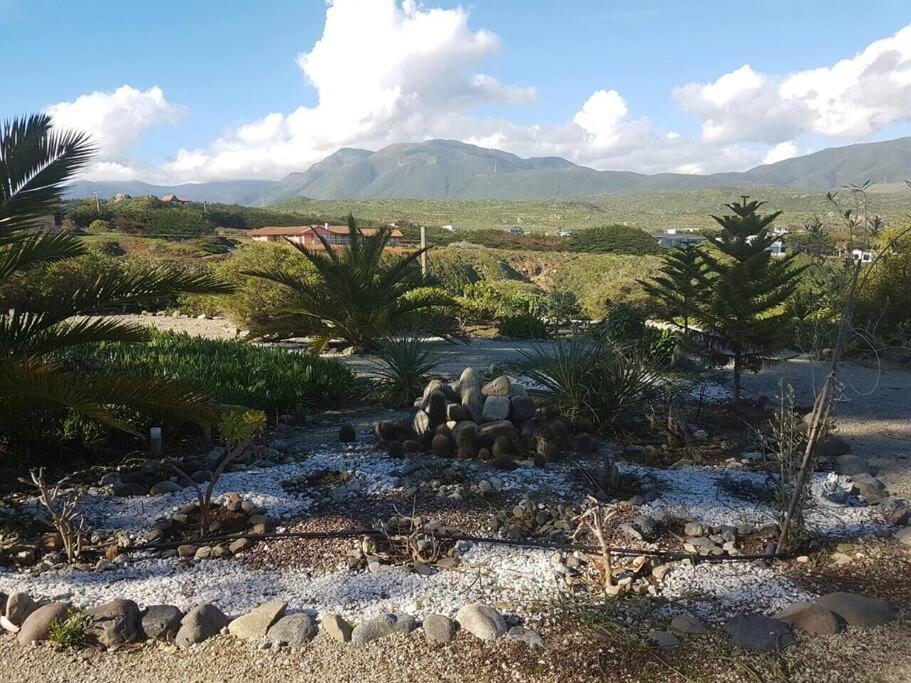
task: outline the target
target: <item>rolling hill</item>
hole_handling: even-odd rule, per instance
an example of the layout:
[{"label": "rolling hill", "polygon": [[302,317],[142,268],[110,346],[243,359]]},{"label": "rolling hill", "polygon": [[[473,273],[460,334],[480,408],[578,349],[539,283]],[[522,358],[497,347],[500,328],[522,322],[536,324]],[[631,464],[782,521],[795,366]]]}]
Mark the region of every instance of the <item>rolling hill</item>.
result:
[{"label": "rolling hill", "polygon": [[390,145],[375,152],[344,147],[302,173],[292,173],[278,181],[244,180],[187,184],[167,187],[135,182],[79,182],[70,187],[69,196],[110,196],[118,192],[161,195],[171,193],[197,201],[218,201],[262,206],[297,197],[328,200],[345,199],[514,200],[591,196],[612,193],[674,192],[722,187],[772,187],[826,189],[870,180],[876,183],[900,183],[911,176],[911,137],[825,149],[811,154],[757,167],[744,172],[697,175],[665,173],[652,175],[618,171],[598,171],[557,157],[523,158],[507,152],[443,139]]}]

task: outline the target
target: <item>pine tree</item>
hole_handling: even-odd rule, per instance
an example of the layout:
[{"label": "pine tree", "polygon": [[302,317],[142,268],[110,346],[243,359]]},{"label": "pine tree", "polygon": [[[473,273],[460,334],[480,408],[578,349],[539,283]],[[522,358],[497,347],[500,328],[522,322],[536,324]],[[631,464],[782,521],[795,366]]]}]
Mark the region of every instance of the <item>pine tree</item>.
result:
[{"label": "pine tree", "polygon": [[702,253],[706,271],[699,277],[702,285],[695,317],[715,349],[722,348],[726,356],[734,358],[734,401],[740,400],[742,372],[747,368],[758,368],[769,355],[786,344],[790,328],[783,305],[794,293],[802,269],[793,263],[796,252],[776,258],[767,250],[778,238],[767,230],[781,213],[759,214],[758,210],[764,203],[743,196],[742,201],[726,205],[734,215],[712,216],[722,229],[719,235],[707,237],[713,248]]},{"label": "pine tree", "polygon": [[691,244],[684,247],[675,247],[663,255],[663,263],[657,274],[649,280],[639,280],[645,291],[660,302],[666,309],[669,319],[682,318],[684,337],[688,336],[690,321],[694,313],[705,269],[698,246]]}]

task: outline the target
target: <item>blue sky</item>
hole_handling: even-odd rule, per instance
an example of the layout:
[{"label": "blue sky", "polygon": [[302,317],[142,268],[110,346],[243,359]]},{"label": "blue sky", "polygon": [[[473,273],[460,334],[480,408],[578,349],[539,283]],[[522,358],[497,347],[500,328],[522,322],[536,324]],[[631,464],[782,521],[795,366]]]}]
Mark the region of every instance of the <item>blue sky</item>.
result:
[{"label": "blue sky", "polygon": [[[911,23],[911,5],[897,0],[872,0],[866,4],[775,0],[732,2],[699,1],[483,0],[467,3],[400,0],[338,0],[329,9],[323,0],[214,1],[0,0],[0,63],[4,71],[3,115],[50,109],[64,123],[89,129],[104,145],[95,177],[194,180],[240,177],[278,177],[291,170],[300,170],[340,146],[380,147],[384,144],[442,136],[496,146],[524,155],[553,153],[599,168],[696,172],[736,169],[824,147],[909,134],[911,115],[906,79],[911,72],[911,32],[898,33]],[[297,56],[310,53],[322,37],[324,48],[318,64],[303,68]],[[859,68],[812,74],[863,54],[870,52]],[[866,76],[870,64],[886,63],[886,75]],[[825,97],[817,97],[815,79],[826,86]],[[895,36],[893,42],[876,49],[876,42]]]}]

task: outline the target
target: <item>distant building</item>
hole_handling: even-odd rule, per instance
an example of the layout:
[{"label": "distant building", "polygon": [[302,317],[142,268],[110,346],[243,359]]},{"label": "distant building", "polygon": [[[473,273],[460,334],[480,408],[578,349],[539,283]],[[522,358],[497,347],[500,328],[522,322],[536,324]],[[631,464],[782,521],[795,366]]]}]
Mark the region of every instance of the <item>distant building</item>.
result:
[{"label": "distant building", "polygon": [[851,253],[852,260],[856,262],[867,263],[871,263],[875,257],[875,253],[871,251],[867,250],[857,249],[853,249]]},{"label": "distant building", "polygon": [[665,248],[686,247],[692,245],[698,245],[705,241],[705,237],[688,232],[681,234],[678,230],[673,228],[661,233],[651,233],[652,237],[657,240],[660,247]]},{"label": "distant building", "polygon": [[785,255],[786,251],[784,244],[782,240],[777,240],[766,248],[766,251],[770,252],[773,257],[781,257]]},{"label": "distant building", "polygon": [[168,194],[161,197],[160,200],[164,203],[175,205],[180,205],[192,203],[189,200],[181,198],[175,194]]},{"label": "distant building", "polygon": [[[288,241],[306,246],[321,246],[318,235],[323,237],[331,246],[344,246],[350,244],[350,234],[348,226],[331,226],[327,223],[323,225],[267,227],[251,230],[249,234],[254,241],[269,242],[275,242]],[[403,235],[399,229],[393,229],[387,242],[387,247],[400,248]],[[366,236],[373,236],[379,231],[374,228],[361,228],[360,231]]]},{"label": "distant building", "polygon": [[788,227],[784,226],[772,226],[771,233],[775,235],[782,236],[789,234],[790,231]]},{"label": "distant building", "polygon": [[441,226],[441,230],[453,233],[457,230],[456,229],[453,225],[449,224],[450,225],[445,225]]},{"label": "distant building", "polygon": [[505,229],[503,231],[512,235],[520,236],[525,234],[524,229],[516,225],[514,225]]},{"label": "distant building", "polygon": [[112,198],[112,202],[117,203],[132,198],[130,194],[119,192],[114,194]]}]

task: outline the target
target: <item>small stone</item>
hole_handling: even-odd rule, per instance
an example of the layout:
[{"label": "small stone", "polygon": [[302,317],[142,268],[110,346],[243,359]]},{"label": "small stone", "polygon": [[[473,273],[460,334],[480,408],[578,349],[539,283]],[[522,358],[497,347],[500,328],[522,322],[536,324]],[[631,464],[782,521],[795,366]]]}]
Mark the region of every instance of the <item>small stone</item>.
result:
[{"label": "small stone", "polygon": [[693,635],[703,635],[709,632],[707,627],[698,619],[690,613],[681,613],[673,617],[670,623],[670,628],[675,631]]},{"label": "small stone", "polygon": [[511,383],[509,377],[505,375],[501,375],[484,385],[481,391],[482,395],[486,397],[496,396],[499,397],[505,397],[509,396]]},{"label": "small stone", "polygon": [[687,522],[684,527],[684,535],[691,537],[702,537],[705,533],[705,528],[701,523],[697,522]]},{"label": "small stone", "polygon": [[362,645],[367,643],[384,637],[393,633],[397,632],[396,623],[396,616],[389,614],[383,616],[374,618],[359,624],[353,629],[351,637],[351,642],[356,645]]},{"label": "small stone", "polygon": [[354,426],[349,423],[341,426],[338,431],[338,440],[343,443],[348,443],[356,441],[356,431]]},{"label": "small stone", "polygon": [[842,630],[842,626],[835,614],[829,610],[812,603],[800,603],[791,606],[777,613],[774,617],[791,625],[797,629],[805,632],[820,635],[834,635]]},{"label": "small stone", "polygon": [[228,624],[228,620],[218,607],[210,603],[206,603],[195,607],[186,614],[181,621],[181,625],[175,637],[175,642],[178,647],[186,648],[193,644],[201,642],[217,634]]},{"label": "small stone", "polygon": [[329,636],[339,642],[346,643],[351,641],[352,635],[352,627],[345,619],[338,615],[334,614],[329,614],[322,617],[321,621],[323,629]]},{"label": "small stone", "polygon": [[179,557],[184,558],[188,558],[193,557],[196,552],[196,547],[192,545],[188,544],[184,544],[177,547],[177,552]]},{"label": "small stone", "polygon": [[194,554],[193,559],[197,561],[210,559],[212,550],[209,546],[202,546],[196,550]]},{"label": "small stone", "polygon": [[850,625],[868,627],[887,623],[895,619],[897,615],[895,608],[884,600],[847,592],[837,592],[824,595],[817,599],[815,604],[836,614]]},{"label": "small stone", "polygon": [[852,476],[864,473],[869,473],[869,470],[864,461],[856,455],[847,454],[836,457],[835,470],[837,474]]},{"label": "small stone", "polygon": [[12,624],[18,627],[22,625],[28,616],[38,608],[38,604],[27,594],[22,592],[14,592],[7,599],[4,617]]},{"label": "small stone", "polygon": [[498,422],[504,420],[508,417],[510,410],[510,400],[502,396],[488,396],[484,402],[482,410],[482,418],[484,422]]},{"label": "small stone", "polygon": [[877,508],[879,512],[888,523],[895,526],[900,526],[911,522],[911,503],[904,498],[890,497],[881,501]]},{"label": "small stone", "polygon": [[507,630],[506,623],[498,611],[490,606],[478,603],[464,605],[457,613],[456,620],[463,629],[482,640],[492,640],[505,634]]},{"label": "small stone", "polygon": [[229,543],[228,550],[233,554],[237,554],[246,550],[252,546],[252,541],[248,538],[239,538]]},{"label": "small stone", "polygon": [[660,649],[674,649],[680,645],[680,640],[673,634],[666,631],[653,630],[648,632],[647,637],[650,642],[656,647]]},{"label": "small stone", "polygon": [[851,453],[851,446],[846,440],[840,437],[829,437],[821,441],[817,447],[817,455],[821,458],[834,458]]},{"label": "small stone", "polygon": [[146,608],[142,616],[141,626],[146,638],[161,640],[172,640],[180,627],[180,623],[184,613],[175,606],[167,605],[154,605]]},{"label": "small stone", "polygon": [[22,624],[17,636],[17,643],[22,646],[34,642],[43,641],[49,638],[52,624],[65,620],[67,616],[68,604],[61,602],[54,602],[38,608],[30,613]]},{"label": "small stone", "polygon": [[281,617],[270,627],[265,635],[269,642],[283,644],[293,647],[300,647],[305,645],[318,634],[318,626],[309,614],[299,613]]},{"label": "small stone", "polygon": [[905,545],[911,546],[911,527],[906,527],[895,532],[894,537],[901,543]]},{"label": "small stone", "polygon": [[741,614],[729,620],[724,627],[725,632],[740,646],[754,649],[778,652],[796,639],[789,625],[782,621],[757,614]]},{"label": "small stone", "polygon": [[228,628],[230,634],[244,640],[252,640],[260,638],[266,635],[272,625],[282,617],[287,607],[287,603],[280,600],[274,600],[263,604],[229,623]]},{"label": "small stone", "polygon": [[452,403],[447,405],[447,419],[450,421],[459,422],[471,419],[471,415],[465,406],[457,403]]},{"label": "small stone", "polygon": [[137,483],[125,483],[121,484],[115,484],[112,488],[112,492],[115,497],[129,497],[146,495],[149,491],[148,489]]},{"label": "small stone", "polygon": [[437,614],[432,614],[424,618],[423,623],[423,630],[428,641],[439,643],[447,643],[452,641],[458,629],[458,624],[453,620],[443,615]]},{"label": "small stone", "polygon": [[542,637],[536,631],[518,625],[510,628],[505,636],[509,639],[523,642],[532,647],[544,648],[544,642]]},{"label": "small stone", "polygon": [[161,495],[175,493],[183,490],[183,487],[172,481],[165,480],[157,483],[152,486],[150,490],[150,495]]},{"label": "small stone", "polygon": [[106,647],[115,647],[141,639],[143,633],[141,613],[137,604],[133,600],[115,599],[87,611],[89,619],[88,631],[94,635],[100,644]]},{"label": "small stone", "polygon": [[463,391],[461,397],[461,404],[467,411],[473,421],[480,423],[483,418],[483,407],[485,403],[484,399],[479,388],[475,387]]}]

